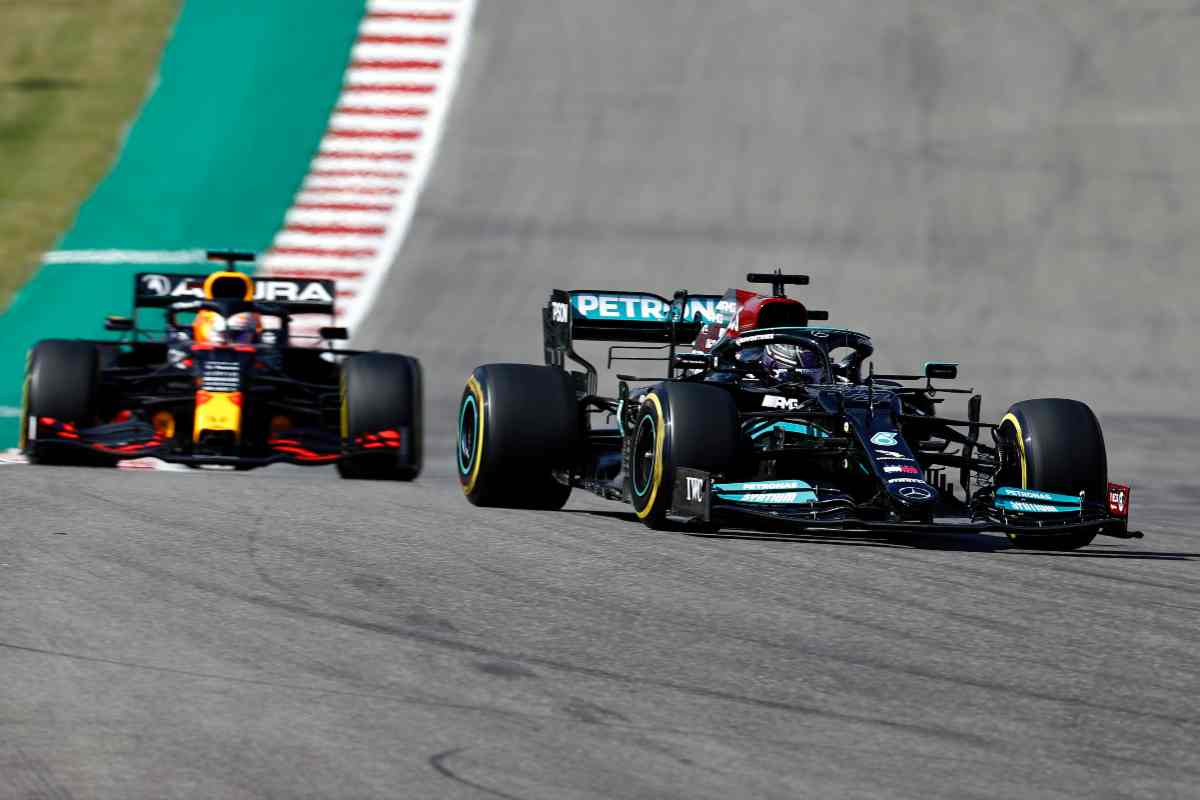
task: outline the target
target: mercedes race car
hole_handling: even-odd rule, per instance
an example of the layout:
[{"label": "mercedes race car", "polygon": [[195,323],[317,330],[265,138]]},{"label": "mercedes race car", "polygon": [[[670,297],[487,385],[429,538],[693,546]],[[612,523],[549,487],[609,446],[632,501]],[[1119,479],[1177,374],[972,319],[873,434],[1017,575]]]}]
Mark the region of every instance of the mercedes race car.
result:
[{"label": "mercedes race car", "polygon": [[[543,313],[546,365],[492,364],[477,368],[467,381],[459,409],[457,464],[462,489],[474,505],[560,509],[574,487],[631,504],[637,518],[654,529],[674,519],[712,531],[723,526],[911,532],[1003,532],[1023,547],[1074,550],[1100,534],[1129,539],[1142,535],[1128,529],[1130,487],[1108,482],[1105,443],[1096,416],[1084,403],[1065,399],[1037,399],[1014,403],[997,424],[980,421],[981,396],[944,383],[957,378],[957,364],[928,362],[920,374],[876,374],[870,361],[875,345],[863,332],[811,325],[829,316],[785,295],[787,285],[806,285],[808,277],[778,273],[747,275],[748,282],[772,284],[770,294],[731,289],[722,296],[676,292],[672,300],[641,292],[553,291]],[[620,375],[616,397],[598,394],[598,370],[575,350],[576,341],[609,341],[608,361],[665,362],[666,378]],[[945,398],[967,396],[965,418],[945,418],[938,411]]]},{"label": "mercedes race car", "polygon": [[[335,284],[329,280],[250,276],[236,271],[237,263],[254,260],[252,253],[212,251],[208,258],[226,262],[225,268],[205,276],[141,273],[135,276],[133,317],[107,317],[106,329],[121,333],[117,341],[42,340],[29,351],[24,386],[20,448],[33,463],[112,465],[123,459],[150,457],[191,466],[221,466],[246,469],[278,462],[312,465],[335,463],[342,477],[412,480],[422,467],[422,375],[419,361],[409,356],[333,348],[333,342],[347,338],[346,329],[326,326],[308,347],[293,338],[290,323],[294,314],[334,314]],[[164,328],[152,330],[139,327],[138,313],[157,308]]]}]

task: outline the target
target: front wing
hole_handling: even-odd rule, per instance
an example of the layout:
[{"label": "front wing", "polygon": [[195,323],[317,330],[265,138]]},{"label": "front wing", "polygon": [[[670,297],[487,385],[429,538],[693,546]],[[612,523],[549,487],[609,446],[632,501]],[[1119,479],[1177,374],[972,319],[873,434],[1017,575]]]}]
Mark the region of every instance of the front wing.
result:
[{"label": "front wing", "polygon": [[853,504],[839,499],[822,500],[816,493],[796,487],[797,481],[761,481],[752,489],[739,488],[736,494],[722,490],[724,484],[714,483],[713,475],[700,470],[681,468],[676,470],[670,515],[700,523],[732,523],[749,521],[774,528],[896,532],[901,533],[972,533],[995,532],[1051,537],[1091,532],[1123,539],[1142,538],[1142,533],[1128,529],[1128,505],[1123,506],[1126,516],[1114,516],[1102,506],[1078,504],[1078,510],[1070,513],[1007,513],[998,509],[986,511],[977,504],[973,510],[963,509],[950,513],[936,513],[928,520],[887,520],[863,519],[855,514]]},{"label": "front wing", "polygon": [[166,462],[196,465],[223,465],[247,468],[279,463],[306,465],[326,465],[359,455],[402,450],[403,431],[387,430],[357,436],[352,442],[345,442],[339,437],[320,430],[306,429],[277,431],[268,439],[266,452],[254,455],[197,453],[180,450],[176,442],[159,436],[152,426],[138,421],[120,422],[84,428],[49,417],[28,420],[28,448],[35,447],[82,451],[92,454],[99,460],[118,460],[144,458],[156,458]]}]

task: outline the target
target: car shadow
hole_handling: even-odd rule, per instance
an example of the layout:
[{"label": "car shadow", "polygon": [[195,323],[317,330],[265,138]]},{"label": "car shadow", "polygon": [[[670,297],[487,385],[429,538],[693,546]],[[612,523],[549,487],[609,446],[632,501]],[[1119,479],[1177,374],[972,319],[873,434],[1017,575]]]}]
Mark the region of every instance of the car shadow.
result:
[{"label": "car shadow", "polygon": [[[973,552],[1015,556],[1184,561],[1200,559],[1200,552],[1182,552],[1124,549],[1118,545],[1096,544],[1074,551],[1037,550],[1023,547],[1001,536],[972,533],[916,533],[827,530],[823,531],[790,531],[766,528],[762,529],[726,528],[716,531],[707,530],[701,525],[670,522],[662,530],[696,538],[864,547],[938,550],[958,552]],[[565,509],[562,513],[580,514],[616,520],[641,525],[640,520],[630,511],[578,509]]]}]

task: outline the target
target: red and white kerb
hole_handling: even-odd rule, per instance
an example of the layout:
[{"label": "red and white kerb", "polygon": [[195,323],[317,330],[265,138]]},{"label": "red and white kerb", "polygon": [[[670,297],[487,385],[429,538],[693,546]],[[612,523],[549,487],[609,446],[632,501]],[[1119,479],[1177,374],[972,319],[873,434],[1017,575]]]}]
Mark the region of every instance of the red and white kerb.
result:
[{"label": "red and white kerb", "polygon": [[[368,312],[372,299],[399,251],[414,212],[417,198],[431,165],[467,43],[475,0],[369,0],[350,57],[342,89],[317,152],[270,251],[260,260],[260,274],[336,279],[338,324],[348,327],[352,334]],[[297,335],[311,335],[327,320],[301,317],[294,326]]]}]

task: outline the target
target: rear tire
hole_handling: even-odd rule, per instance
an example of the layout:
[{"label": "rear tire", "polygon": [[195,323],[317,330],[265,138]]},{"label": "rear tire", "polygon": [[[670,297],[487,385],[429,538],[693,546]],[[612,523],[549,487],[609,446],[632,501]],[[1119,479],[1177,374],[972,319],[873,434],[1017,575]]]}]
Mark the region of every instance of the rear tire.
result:
[{"label": "rear tire", "polygon": [[[1053,398],[1023,401],[1012,405],[998,428],[1003,456],[996,484],[1074,495],[1084,492],[1087,500],[1104,502],[1107,490],[1107,456],[1102,431],[1095,415],[1087,405],[1075,400]],[[1047,550],[1073,550],[1090,544],[1096,533],[1084,533],[1052,536],[1009,532],[1009,539],[1022,547]]]},{"label": "rear tire", "polygon": [[728,473],[736,464],[740,435],[736,405],[730,393],[717,387],[691,383],[663,383],[651,390],[644,399],[632,434],[626,438],[625,469],[628,493],[637,516],[650,528],[663,528],[672,499],[676,468],[694,468],[713,473]]},{"label": "rear tire", "polygon": [[476,506],[560,510],[571,494],[571,486],[557,479],[554,473],[573,469],[582,437],[582,421],[573,381],[569,374],[556,367],[514,364],[493,364],[478,367],[469,379],[460,402],[456,461],[460,482],[467,499]]},{"label": "rear tire", "polygon": [[358,437],[394,431],[400,435],[400,447],[381,447],[377,453],[363,453],[342,459],[336,466],[342,478],[411,481],[420,473],[423,461],[423,392],[421,367],[417,359],[402,355],[379,353],[366,353],[350,357],[341,367],[342,413],[341,434],[345,448],[359,448]]}]

